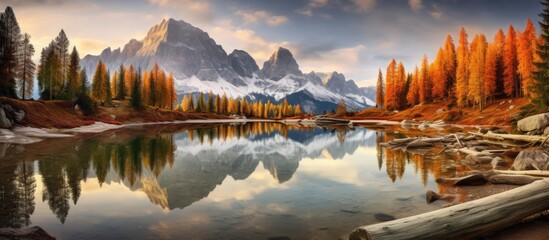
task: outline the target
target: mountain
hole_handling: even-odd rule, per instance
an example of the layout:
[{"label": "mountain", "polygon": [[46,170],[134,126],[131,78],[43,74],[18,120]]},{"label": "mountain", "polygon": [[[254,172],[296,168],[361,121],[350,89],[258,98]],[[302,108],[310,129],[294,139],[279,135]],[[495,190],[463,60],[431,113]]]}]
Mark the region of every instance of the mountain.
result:
[{"label": "mountain", "polygon": [[[362,94],[364,96],[369,99],[371,99],[375,104],[376,98],[376,86],[368,86],[370,87],[365,87],[361,88]],[[373,106],[376,104],[372,105]]]},{"label": "mountain", "polygon": [[290,104],[301,104],[304,111],[317,113],[334,110],[340,100],[344,100],[349,108],[357,110],[370,107],[374,104],[352,80],[348,80],[340,73],[311,73],[303,74],[294,56],[288,49],[280,48],[264,63],[261,69],[251,55],[242,50],[235,50],[229,54],[205,32],[181,20],[167,19],[152,27],[143,40],[139,41],[134,39],[130,40],[124,47],[113,50],[109,47],[98,56],[88,55],[82,59],[81,64],[91,78],[99,61],[103,61],[111,72],[116,71],[122,63],[127,66],[131,64],[138,68],[149,71],[156,63],[167,72],[172,72],[176,82],[176,87],[179,94],[203,92],[212,92],[216,94],[226,94],[231,97],[242,97],[251,100],[268,100],[277,103],[287,98]]}]

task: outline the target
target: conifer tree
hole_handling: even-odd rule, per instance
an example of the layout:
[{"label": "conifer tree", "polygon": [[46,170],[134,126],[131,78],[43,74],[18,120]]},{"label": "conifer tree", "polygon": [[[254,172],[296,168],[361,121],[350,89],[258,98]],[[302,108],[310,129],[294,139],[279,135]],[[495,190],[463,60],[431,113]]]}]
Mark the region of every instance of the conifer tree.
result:
[{"label": "conifer tree", "polygon": [[117,78],[116,79],[116,90],[115,95],[116,93],[116,99],[122,100],[125,99],[127,90],[126,89],[126,70],[124,66],[122,64],[119,69]]},{"label": "conifer tree", "polygon": [[420,72],[419,74],[419,69],[416,65],[414,73],[413,72],[412,77],[407,95],[407,97],[408,105],[413,106],[419,104],[419,78]]},{"label": "conifer tree", "polygon": [[81,87],[80,80],[80,73],[81,69],[80,64],[80,59],[78,51],[77,51],[76,47],[73,47],[73,49],[70,55],[69,59],[69,63],[67,75],[67,80],[66,91],[69,98],[73,98],[77,96],[77,95],[80,91]]},{"label": "conifer tree", "polygon": [[453,41],[452,37],[448,34],[445,44],[443,52],[444,58],[444,66],[446,70],[444,75],[447,79],[446,82],[446,86],[445,97],[454,97],[453,94],[454,87],[456,79],[456,51]]},{"label": "conifer tree", "polygon": [[518,59],[518,72],[522,81],[522,91],[523,95],[529,98],[531,97],[529,90],[533,82],[533,76],[532,74],[535,69],[534,62],[534,56],[536,48],[536,34],[534,26],[530,19],[528,19],[524,32],[518,37],[518,45],[517,49]]},{"label": "conifer tree", "polygon": [[92,97],[97,101],[101,101],[101,102],[105,101],[106,97],[106,90],[111,88],[107,88],[105,79],[107,78],[106,68],[104,63],[100,60],[96,68],[95,72],[93,76],[92,85]]},{"label": "conifer tree", "polygon": [[504,50],[505,36],[503,30],[500,28],[494,37],[494,39],[493,43],[496,49],[496,92],[495,90],[496,95],[503,95],[504,93],[504,62],[503,58],[504,54]]},{"label": "conifer tree", "polygon": [[518,61],[517,54],[516,37],[516,33],[513,26],[509,25],[508,31],[506,39],[504,45],[504,91],[508,97],[521,97],[521,88],[518,76]]},{"label": "conifer tree", "polygon": [[495,43],[493,43],[488,45],[486,54],[485,67],[485,76],[484,83],[485,99],[492,99],[495,97],[497,84],[497,47]]},{"label": "conifer tree", "polygon": [[81,93],[87,94],[88,88],[88,83],[87,74],[85,69],[82,69],[79,74],[80,78],[80,89]]},{"label": "conifer tree", "polygon": [[25,33],[23,37],[23,41],[21,47],[21,56],[22,58],[19,64],[18,74],[18,78],[20,83],[19,90],[21,98],[25,99],[32,95],[34,88],[34,75],[36,70],[36,66],[32,59],[35,51],[33,46],[30,42],[30,34]]},{"label": "conifer tree", "polygon": [[457,56],[456,79],[456,97],[458,106],[465,106],[467,102],[468,81],[469,75],[468,71],[469,51],[469,44],[467,39],[468,37],[465,28],[462,28],[460,32],[460,37],[458,46],[457,51]]},{"label": "conifer tree", "polygon": [[405,91],[406,81],[407,76],[405,70],[403,63],[400,61],[397,67],[397,71],[395,79],[396,80],[395,85],[396,98],[395,99],[395,109],[402,109],[406,104],[406,95]]},{"label": "conifer tree", "polygon": [[214,97],[213,93],[212,92],[211,90],[208,94],[208,98],[206,106],[206,112],[211,113],[215,112]]},{"label": "conifer tree", "polygon": [[541,35],[541,40],[537,44],[537,54],[539,60],[535,62],[536,69],[533,74],[534,78],[534,81],[530,90],[530,91],[535,97],[532,102],[539,110],[543,111],[547,111],[549,108],[549,94],[547,94],[549,91],[549,0],[545,0],[541,3],[543,6],[543,10],[539,16],[543,19],[539,22]]},{"label": "conifer tree", "polygon": [[380,68],[379,70],[378,75],[378,77],[376,89],[376,104],[378,108],[384,108],[384,89],[385,85],[384,85],[382,73]]},{"label": "conifer tree", "polygon": [[8,6],[5,10],[5,12],[0,14],[0,87],[0,96],[5,96],[15,98],[17,97],[16,88],[16,80],[17,66],[19,62],[18,51],[21,41],[21,31],[12,8]]},{"label": "conifer tree", "polygon": [[130,95],[130,103],[131,107],[137,110],[139,110],[143,109],[143,106],[141,92],[141,69],[140,67],[138,71],[135,75],[135,81],[132,82],[131,90]]},{"label": "conifer tree", "polygon": [[221,98],[217,93],[215,96],[215,113],[221,114]]},{"label": "conifer tree", "polygon": [[483,111],[484,92],[485,70],[485,66],[486,52],[487,44],[485,36],[481,34],[482,35],[476,35],[471,45],[470,64],[470,70],[468,86],[468,90],[467,99],[474,104],[480,106],[480,110]]},{"label": "conifer tree", "polygon": [[386,85],[385,104],[384,104],[386,109],[388,109],[392,110],[396,109],[396,100],[397,96],[396,87],[396,76],[397,68],[396,61],[397,60],[393,59],[392,60],[387,68],[386,73]]},{"label": "conifer tree", "polygon": [[422,62],[421,68],[419,74],[419,94],[420,102],[424,104],[430,103],[432,99],[432,82],[430,78],[429,69],[429,65],[427,56],[425,55]]},{"label": "conifer tree", "polygon": [[198,96],[197,103],[197,107],[196,105],[195,111],[200,113],[201,112],[205,112],[206,108],[205,110],[205,104],[204,95],[201,91]]},{"label": "conifer tree", "polygon": [[174,80],[173,75],[171,72],[168,77],[167,86],[169,99],[168,97],[168,106],[171,111],[172,111],[174,102],[176,102],[178,97],[177,94],[175,87],[175,83]]},{"label": "conifer tree", "polygon": [[433,98],[442,99],[448,95],[448,85],[447,81],[449,81],[447,74],[447,69],[445,65],[445,61],[444,50],[440,48],[434,61],[431,68],[433,87],[432,92]]},{"label": "conifer tree", "polygon": [[64,31],[65,30],[61,30],[59,34],[55,39],[55,50],[59,57],[60,61],[61,80],[60,78],[61,87],[67,85],[67,79],[69,68],[70,59],[69,52],[69,47],[70,43]]},{"label": "conifer tree", "polygon": [[104,102],[105,100],[105,105],[110,106],[112,103],[112,96],[110,80],[110,74],[107,70],[107,72],[104,79],[105,83],[105,97]]}]

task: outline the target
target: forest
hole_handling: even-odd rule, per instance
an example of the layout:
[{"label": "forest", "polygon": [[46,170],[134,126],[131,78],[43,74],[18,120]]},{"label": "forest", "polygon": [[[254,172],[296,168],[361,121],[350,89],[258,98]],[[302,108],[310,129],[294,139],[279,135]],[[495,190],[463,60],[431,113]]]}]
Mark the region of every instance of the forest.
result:
[{"label": "forest", "polygon": [[421,104],[435,103],[450,100],[451,104],[462,108],[467,107],[477,108],[481,111],[496,99],[513,98],[527,98],[538,111],[545,111],[549,105],[547,93],[548,89],[547,72],[548,42],[549,38],[547,13],[543,12],[541,25],[541,33],[537,34],[533,23],[529,18],[523,31],[516,30],[514,26],[510,25],[506,33],[500,28],[490,43],[484,34],[476,34],[470,44],[467,30],[462,27],[456,49],[452,36],[448,35],[445,42],[439,49],[434,61],[430,63],[426,54],[421,63],[410,72],[406,72],[404,64],[393,59],[386,68],[385,82],[380,68],[378,76],[376,98],[377,107],[393,110],[402,110]]}]

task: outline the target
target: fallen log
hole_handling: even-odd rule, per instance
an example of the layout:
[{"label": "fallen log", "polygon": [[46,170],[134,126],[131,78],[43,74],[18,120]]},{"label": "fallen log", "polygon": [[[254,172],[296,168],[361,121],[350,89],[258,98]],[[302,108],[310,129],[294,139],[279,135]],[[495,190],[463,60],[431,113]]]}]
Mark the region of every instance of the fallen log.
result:
[{"label": "fallen log", "polygon": [[469,155],[476,156],[492,156],[493,154],[489,152],[479,152],[475,150],[467,148],[461,148],[456,151]]},{"label": "fallen log", "polygon": [[406,149],[417,148],[429,148],[435,146],[432,143],[425,141],[421,139],[418,139],[411,142],[406,145]]},{"label": "fallen log", "polygon": [[549,179],[543,179],[530,184],[484,198],[442,209],[422,214],[387,222],[364,226],[355,229],[349,236],[349,240],[367,240],[390,239],[394,240],[413,239],[466,239],[483,235],[504,228],[517,222],[524,218],[549,208]]},{"label": "fallen log", "polygon": [[470,134],[481,137],[487,139],[498,140],[502,141],[503,140],[509,140],[525,142],[534,143],[538,143],[547,144],[547,137],[535,135],[528,135],[506,134],[498,134],[490,132],[486,133],[487,134],[482,134],[471,132],[470,133]]},{"label": "fallen log", "polygon": [[517,175],[521,175],[536,176],[549,178],[549,171],[548,171],[528,170],[524,171],[502,170],[494,170],[492,171],[496,174],[502,174]]},{"label": "fallen log", "polygon": [[532,183],[535,181],[544,179],[541,177],[535,177],[524,175],[515,175],[497,174],[499,175],[494,175],[489,178],[489,181],[493,184],[501,184],[520,185],[524,185]]}]

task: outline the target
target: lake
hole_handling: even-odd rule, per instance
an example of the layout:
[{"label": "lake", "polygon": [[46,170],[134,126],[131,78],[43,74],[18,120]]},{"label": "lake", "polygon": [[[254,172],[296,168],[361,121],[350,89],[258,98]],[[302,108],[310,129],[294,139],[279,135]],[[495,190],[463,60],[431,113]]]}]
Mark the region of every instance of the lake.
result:
[{"label": "lake", "polygon": [[390,129],[346,128],[299,128],[273,123],[251,123],[244,125],[176,125],[136,127],[72,138],[53,139],[30,145],[0,144],[0,227],[40,226],[59,239],[332,239],[345,238],[356,227],[439,209],[441,205],[425,203],[425,192],[429,189],[440,192],[446,191],[434,181],[437,177],[454,175],[457,170],[453,159],[444,155],[436,158],[381,148],[380,143],[403,135]]}]

